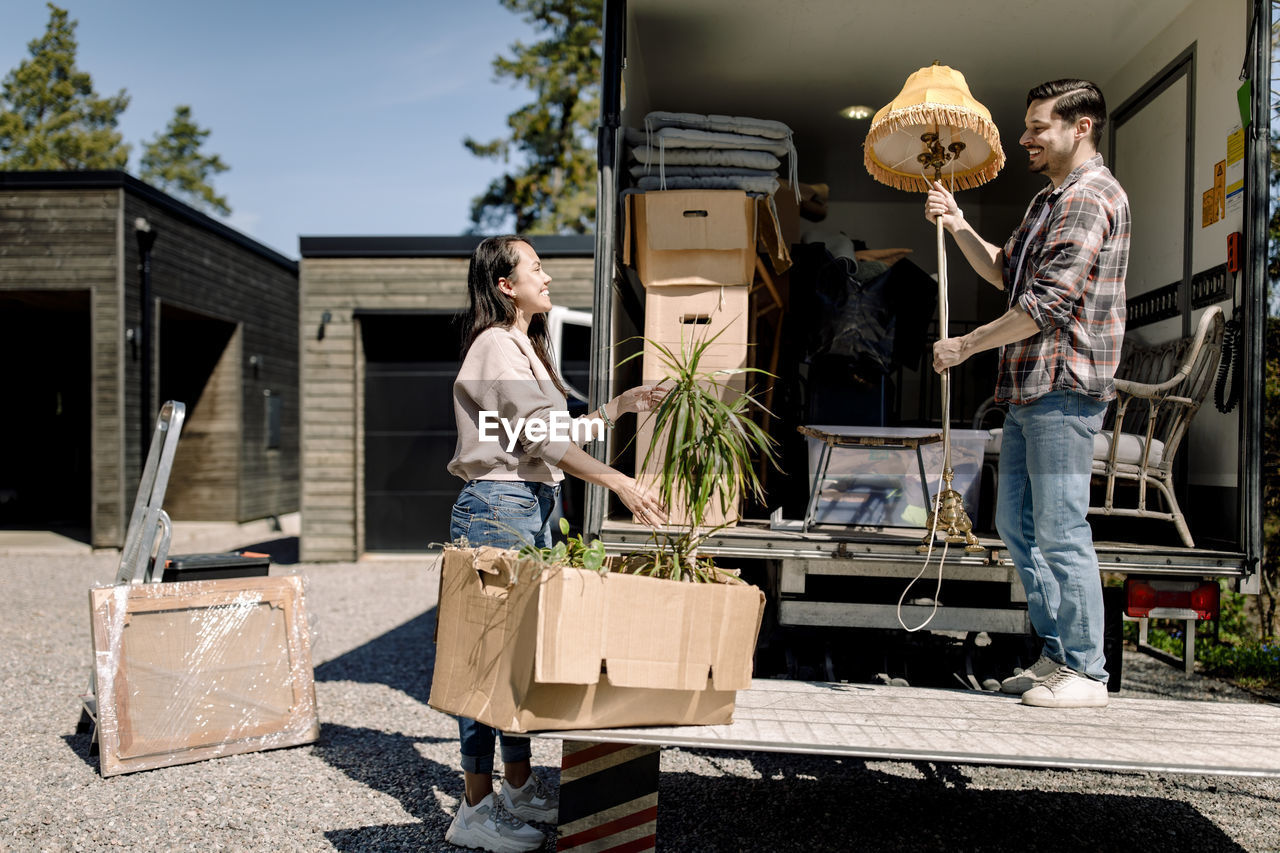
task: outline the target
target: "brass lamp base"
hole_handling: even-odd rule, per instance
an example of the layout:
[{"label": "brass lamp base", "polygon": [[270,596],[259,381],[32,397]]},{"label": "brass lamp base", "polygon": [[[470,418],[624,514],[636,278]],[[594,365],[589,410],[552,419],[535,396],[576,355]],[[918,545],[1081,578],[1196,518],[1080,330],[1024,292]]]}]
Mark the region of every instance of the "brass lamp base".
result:
[{"label": "brass lamp base", "polygon": [[972,523],[964,507],[962,495],[951,488],[953,473],[951,469],[945,469],[943,475],[944,486],[938,497],[936,504],[936,512],[931,511],[926,522],[927,533],[917,549],[919,553],[928,553],[934,533],[940,533],[947,544],[963,544],[967,552],[977,553],[985,551],[972,531]]}]

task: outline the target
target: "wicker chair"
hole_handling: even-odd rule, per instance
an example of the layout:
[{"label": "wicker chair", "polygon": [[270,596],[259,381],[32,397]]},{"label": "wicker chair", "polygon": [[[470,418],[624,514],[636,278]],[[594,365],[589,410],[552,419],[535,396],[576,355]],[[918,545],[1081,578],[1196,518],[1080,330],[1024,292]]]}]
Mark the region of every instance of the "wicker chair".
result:
[{"label": "wicker chair", "polygon": [[[1173,464],[1191,421],[1214,384],[1220,356],[1225,322],[1222,309],[1214,305],[1204,312],[1193,336],[1155,347],[1126,343],[1116,378],[1117,399],[1095,444],[1093,476],[1102,486],[1102,505],[1089,507],[1090,514],[1154,518],[1172,521],[1185,547],[1194,547],[1194,542],[1173,491]],[[1117,483],[1137,492],[1134,500],[1116,504]],[[1148,491],[1153,488],[1160,498],[1158,508],[1148,505]],[[1120,425],[1117,441],[1116,424]]]},{"label": "wicker chair", "polygon": [[[1190,422],[1213,386],[1219,361],[1225,323],[1222,309],[1214,305],[1203,314],[1194,335],[1151,348],[1126,340],[1116,380],[1117,397],[1095,442],[1092,474],[1102,496],[1102,504],[1090,506],[1089,514],[1165,519],[1173,522],[1185,547],[1195,545],[1173,490],[1174,461]],[[986,463],[994,483],[1006,407],[990,398],[980,406],[973,420],[973,429],[990,429],[991,438],[986,449]],[[1159,507],[1148,506],[1149,488],[1158,495]],[[1122,485],[1121,498],[1131,498],[1117,504],[1117,484]],[[1115,440],[1115,423],[1121,423],[1119,441]]]}]

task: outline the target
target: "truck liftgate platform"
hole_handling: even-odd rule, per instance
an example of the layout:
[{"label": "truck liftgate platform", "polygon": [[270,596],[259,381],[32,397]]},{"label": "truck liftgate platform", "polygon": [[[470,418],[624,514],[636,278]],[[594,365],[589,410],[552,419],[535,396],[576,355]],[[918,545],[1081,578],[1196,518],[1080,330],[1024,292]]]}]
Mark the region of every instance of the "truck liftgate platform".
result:
[{"label": "truck liftgate platform", "polygon": [[534,736],[563,740],[558,850],[651,849],[656,838],[658,762],[660,746],[827,755],[873,760],[996,765],[1016,767],[1280,777],[1280,705],[1112,697],[1106,708],[1062,710],[1023,706],[1017,697],[979,691],[756,679],[749,690],[738,692],[734,721],[729,725],[656,727],[540,732]]}]

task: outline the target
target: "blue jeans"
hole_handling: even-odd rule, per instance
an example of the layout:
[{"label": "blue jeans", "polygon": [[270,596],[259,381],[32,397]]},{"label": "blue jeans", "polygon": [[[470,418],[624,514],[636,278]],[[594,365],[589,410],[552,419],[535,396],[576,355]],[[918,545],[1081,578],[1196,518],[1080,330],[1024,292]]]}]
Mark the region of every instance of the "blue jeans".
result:
[{"label": "blue jeans", "polygon": [[[551,543],[550,520],[560,486],[518,481],[472,480],[465,485],[451,511],[450,540],[456,542],[465,537],[469,546],[519,547],[528,543],[547,548]],[[500,740],[503,764],[529,761],[531,753],[529,739],[505,734],[469,718],[458,717],[461,746],[461,767],[467,773],[492,774],[496,741]]]},{"label": "blue jeans", "polygon": [[1030,622],[1044,642],[1044,655],[1098,681],[1107,682],[1103,651],[1104,613],[1101,579],[1087,515],[1094,438],[1101,427],[1106,404],[1072,391],[1056,390],[1026,405],[1011,405],[1004,424],[1000,457],[996,526],[1018,570],[1026,592]]}]

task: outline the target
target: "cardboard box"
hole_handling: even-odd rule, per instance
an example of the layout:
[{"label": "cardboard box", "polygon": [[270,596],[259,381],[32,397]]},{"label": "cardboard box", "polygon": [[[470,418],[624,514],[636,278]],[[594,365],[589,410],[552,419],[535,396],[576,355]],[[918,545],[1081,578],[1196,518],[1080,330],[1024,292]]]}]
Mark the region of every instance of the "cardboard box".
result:
[{"label": "cardboard box", "polygon": [[650,725],[731,723],[736,691],[749,687],[754,649],[764,606],[764,594],[754,586],[682,583],[632,575],[555,567],[517,558],[515,551],[492,548],[464,549],[447,547],[442,558],[434,672],[429,704],[442,712],[469,717],[508,732]]},{"label": "cardboard box", "polygon": [[754,277],[756,253],[756,201],[741,190],[679,190],[652,192],[628,195],[624,228],[624,263],[634,266],[645,288],[697,284],[749,285]]},{"label": "cardboard box", "polygon": [[748,342],[749,318],[749,289],[745,287],[714,285],[674,285],[646,290],[644,337],[650,340],[676,344],[714,340],[712,346],[729,345],[745,347]]},{"label": "cardboard box", "polygon": [[[899,526],[925,528],[929,504],[921,484],[920,461],[922,457],[930,496],[938,491],[943,463],[943,445],[939,442],[921,446],[919,459],[914,449],[871,447],[833,447],[815,514],[815,522],[867,526]],[[961,494],[970,520],[978,518],[981,468],[989,431],[951,429],[953,479],[952,488]],[[810,480],[812,484],[822,445],[820,440],[808,437]]]},{"label": "cardboard box", "polygon": [[774,196],[778,225],[783,240],[787,246],[801,242],[801,236],[804,230],[810,227],[809,223],[822,221],[826,218],[829,189],[828,184],[807,184],[802,182],[798,184],[800,198],[797,202],[795,189],[784,179]]},{"label": "cardboard box", "polygon": [[[736,370],[748,367],[748,347],[743,344],[721,344],[717,342],[708,345],[699,357],[697,369],[699,374],[714,374],[720,384],[729,384],[740,390],[745,389],[747,374],[715,374],[719,370]],[[657,383],[668,377],[674,372],[666,355],[651,341],[645,341],[641,359],[643,381],[648,384]],[[689,348],[681,349],[681,341],[655,341],[682,362]]]}]

